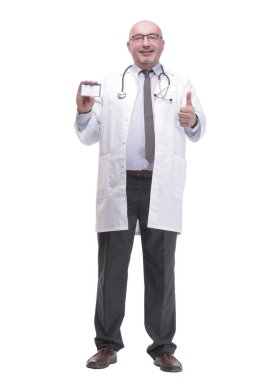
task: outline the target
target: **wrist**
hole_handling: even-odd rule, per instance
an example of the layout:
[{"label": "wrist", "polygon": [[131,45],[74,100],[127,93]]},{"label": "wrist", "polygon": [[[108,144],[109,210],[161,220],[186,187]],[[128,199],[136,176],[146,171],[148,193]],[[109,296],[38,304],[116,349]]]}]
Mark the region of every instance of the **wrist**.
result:
[{"label": "wrist", "polygon": [[77,111],[79,115],[84,114],[85,114],[89,113],[93,110],[91,109],[87,111],[82,111],[77,108]]},{"label": "wrist", "polygon": [[195,114],[196,118],[196,120],[194,124],[192,125],[194,126],[191,126],[192,129],[196,127],[199,121],[199,119],[197,115],[198,114]]}]

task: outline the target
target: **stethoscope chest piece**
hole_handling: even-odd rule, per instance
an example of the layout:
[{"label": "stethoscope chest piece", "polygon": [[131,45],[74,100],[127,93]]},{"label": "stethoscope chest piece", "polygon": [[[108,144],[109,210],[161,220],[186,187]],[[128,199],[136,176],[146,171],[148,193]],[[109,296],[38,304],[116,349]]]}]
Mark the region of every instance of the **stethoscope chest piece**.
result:
[{"label": "stethoscope chest piece", "polygon": [[126,96],[126,92],[120,91],[122,92],[119,92],[117,96],[118,96],[118,99],[124,99]]}]

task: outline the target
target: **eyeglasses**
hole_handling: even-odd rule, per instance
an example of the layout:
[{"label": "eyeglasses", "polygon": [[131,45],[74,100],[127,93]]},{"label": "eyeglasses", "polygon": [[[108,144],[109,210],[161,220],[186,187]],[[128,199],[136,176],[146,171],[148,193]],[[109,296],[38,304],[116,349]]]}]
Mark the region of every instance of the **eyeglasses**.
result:
[{"label": "eyeglasses", "polygon": [[160,35],[156,34],[151,34],[145,35],[141,34],[137,34],[133,36],[129,39],[135,42],[143,42],[146,36],[149,42],[152,41],[150,42],[155,41],[157,41],[162,38]]}]

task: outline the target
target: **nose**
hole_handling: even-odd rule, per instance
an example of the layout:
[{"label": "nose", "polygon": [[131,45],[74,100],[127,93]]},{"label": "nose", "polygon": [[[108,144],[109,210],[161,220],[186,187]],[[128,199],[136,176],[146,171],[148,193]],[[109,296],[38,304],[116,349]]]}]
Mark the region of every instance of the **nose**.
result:
[{"label": "nose", "polygon": [[143,43],[144,46],[149,46],[150,44],[150,43],[147,36],[144,36]]}]

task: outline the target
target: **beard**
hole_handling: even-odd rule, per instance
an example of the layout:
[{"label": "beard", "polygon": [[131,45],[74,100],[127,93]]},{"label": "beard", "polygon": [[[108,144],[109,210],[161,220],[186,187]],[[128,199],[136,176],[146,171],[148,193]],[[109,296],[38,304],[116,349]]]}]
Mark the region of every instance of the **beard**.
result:
[{"label": "beard", "polygon": [[140,59],[141,63],[145,64],[149,64],[154,62],[154,57],[144,57]]}]

